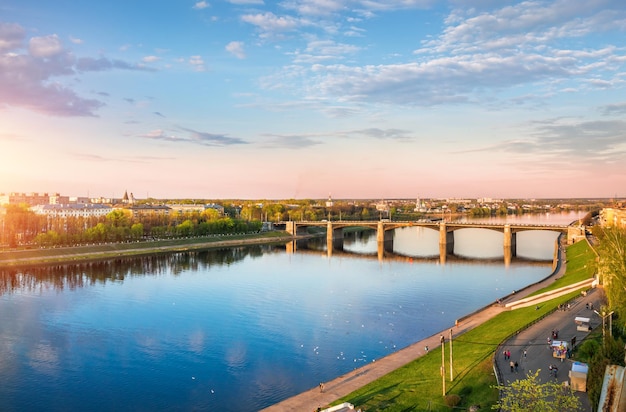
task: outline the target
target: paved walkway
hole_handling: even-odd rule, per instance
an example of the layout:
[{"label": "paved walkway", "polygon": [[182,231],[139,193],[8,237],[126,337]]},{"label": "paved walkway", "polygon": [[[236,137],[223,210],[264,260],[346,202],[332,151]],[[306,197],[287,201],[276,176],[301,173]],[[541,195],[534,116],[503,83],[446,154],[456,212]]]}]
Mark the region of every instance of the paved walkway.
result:
[{"label": "paved walkway", "polygon": [[[572,301],[569,309],[554,312],[545,318],[506,341],[500,346],[496,363],[505,384],[525,378],[527,372],[540,370],[539,378],[543,382],[556,379],[550,374],[549,366],[554,364],[558,368],[556,378],[559,383],[569,381],[568,377],[573,363],[570,359],[556,359],[548,345],[547,339],[552,336],[552,331],[558,331],[558,339],[571,343],[574,337],[579,344],[588,335],[589,331],[578,331],[573,318],[578,317],[590,318],[592,329],[602,324],[601,318],[586,306],[591,302],[594,308],[598,309],[604,299],[604,292],[600,289],[592,289],[586,297],[582,296]],[[584,411],[593,411],[586,392],[575,392],[581,401]],[[511,371],[510,361],[517,361],[519,365],[518,371]],[[505,360],[503,353],[506,349],[511,352],[511,360]]]},{"label": "paved walkway", "polygon": [[[323,393],[318,386],[264,409],[263,412],[296,411],[310,412],[326,406],[344,396],[424,355],[426,346],[433,348],[440,346],[440,337],[442,333],[448,340],[450,328],[453,330],[453,338],[466,332],[494,317],[505,310],[503,304],[523,298],[552,283],[565,272],[565,265],[559,265],[555,273],[544,280],[506,297],[500,304],[491,305],[461,320],[456,326],[452,325],[444,330],[401,350],[325,383]],[[548,316],[544,320],[555,316],[555,321],[559,329],[564,329],[565,322],[574,326],[573,315],[574,311],[566,312],[571,321],[564,321],[561,317],[562,313],[558,312]],[[542,328],[549,330],[547,336],[544,329],[539,332],[543,340],[542,348],[548,354],[546,339],[554,326],[550,324]],[[543,371],[547,366],[544,361],[541,365]],[[567,373],[563,371],[560,377],[567,377]],[[526,366],[534,368],[534,364]]]}]

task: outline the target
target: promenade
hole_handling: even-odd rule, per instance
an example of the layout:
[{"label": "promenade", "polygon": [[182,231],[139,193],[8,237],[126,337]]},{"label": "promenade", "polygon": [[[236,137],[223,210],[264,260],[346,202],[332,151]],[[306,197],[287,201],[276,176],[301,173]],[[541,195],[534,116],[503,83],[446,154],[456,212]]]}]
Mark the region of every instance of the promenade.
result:
[{"label": "promenade", "polygon": [[[570,302],[570,308],[556,311],[502,343],[497,352],[496,363],[504,384],[508,384],[516,380],[525,378],[527,372],[540,370],[539,378],[542,383],[552,380],[562,383],[567,381],[573,362],[572,360],[555,358],[547,342],[552,335],[552,331],[558,331],[558,339],[570,343],[574,337],[579,344],[588,335],[589,331],[578,331],[574,321],[574,317],[585,317],[591,320],[590,324],[593,329],[602,324],[602,319],[589,308],[587,304],[592,304],[594,308],[599,309],[604,298],[604,290],[595,288],[591,290],[585,297],[581,296]],[[591,412],[593,409],[585,392],[576,392],[585,412]],[[558,369],[556,378],[550,374],[549,365],[555,365]],[[519,366],[518,371],[511,371],[510,361],[518,362]],[[502,353],[506,350],[511,352],[511,360],[505,360]]]},{"label": "promenade", "polygon": [[[504,308],[504,304],[521,299],[551,284],[565,272],[565,264],[560,264],[555,272],[544,280],[508,296],[499,304],[490,305],[460,320],[456,325],[452,325],[429,337],[376,361],[324,383],[323,393],[317,386],[262,410],[264,412],[298,411],[309,412],[322,408],[385,375],[424,355],[426,346],[433,348],[440,346],[440,336],[444,335],[447,339],[451,330],[454,338],[474,328],[508,309]],[[520,351],[526,346],[531,347],[535,356],[531,362],[528,357],[523,366],[524,370],[534,370],[540,368],[543,372],[549,367],[548,354],[551,358],[551,353],[547,348],[546,340],[553,328],[561,329],[564,336],[569,333],[569,326],[574,326],[574,316],[582,316],[586,304],[578,304],[583,301],[579,299],[571,311],[556,311],[513,338],[521,340],[507,340],[504,345],[511,348],[512,358],[514,350]],[[499,359],[498,366],[505,381],[525,377],[520,373],[512,377],[503,367],[509,368],[508,362],[504,366],[503,359]],[[601,291],[589,295],[596,307],[600,307]],[[567,379],[567,372],[564,367],[558,378]],[[546,356],[539,356],[541,348]],[[582,394],[580,398],[587,398],[586,394]],[[590,315],[586,311],[583,315]]]}]

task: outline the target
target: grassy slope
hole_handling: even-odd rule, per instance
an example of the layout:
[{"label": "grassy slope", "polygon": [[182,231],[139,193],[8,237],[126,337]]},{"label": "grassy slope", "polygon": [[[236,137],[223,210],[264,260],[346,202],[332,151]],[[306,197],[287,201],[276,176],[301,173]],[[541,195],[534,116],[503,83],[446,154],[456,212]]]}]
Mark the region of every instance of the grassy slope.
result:
[{"label": "grassy slope", "polygon": [[[484,409],[497,402],[498,393],[493,387],[496,383],[492,367],[492,358],[498,344],[516,332],[549,313],[563,303],[579,295],[579,291],[553,300],[541,306],[539,310],[531,307],[503,313],[488,321],[454,340],[453,344],[454,356],[455,378],[453,382],[446,381],[446,394],[455,394],[461,397],[461,405],[465,408],[478,403]],[[388,411],[409,411],[418,410],[445,411],[449,410],[442,395],[442,379],[439,371],[441,366],[441,348],[431,350],[428,354],[352,393],[335,403],[349,402],[365,411],[383,410]],[[567,271],[564,276],[548,288],[552,289],[590,277],[595,263],[595,255],[586,241],[568,247]]]}]

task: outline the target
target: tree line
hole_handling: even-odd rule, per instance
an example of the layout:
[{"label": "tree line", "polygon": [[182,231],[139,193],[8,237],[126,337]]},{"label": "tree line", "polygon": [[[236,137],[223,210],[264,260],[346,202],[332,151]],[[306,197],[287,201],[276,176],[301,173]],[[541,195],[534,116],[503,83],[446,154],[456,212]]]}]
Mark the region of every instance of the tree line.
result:
[{"label": "tree line", "polygon": [[136,217],[129,209],[116,209],[102,217],[51,217],[34,213],[25,205],[8,205],[0,223],[0,245],[11,248],[24,245],[30,245],[42,247],[68,246],[95,243],[132,241],[241,233],[253,233],[261,230],[263,223],[259,220],[247,220],[222,216],[215,209],[207,209],[201,212],[175,212],[168,214],[155,213]]}]

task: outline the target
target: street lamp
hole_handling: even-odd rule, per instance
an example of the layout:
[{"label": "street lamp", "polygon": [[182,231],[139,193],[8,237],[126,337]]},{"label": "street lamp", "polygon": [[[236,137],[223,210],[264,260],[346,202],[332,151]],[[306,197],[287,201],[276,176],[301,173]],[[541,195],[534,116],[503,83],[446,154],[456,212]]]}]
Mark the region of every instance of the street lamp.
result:
[{"label": "street lamp", "polygon": [[602,326],[603,338],[603,342],[604,344],[605,332],[605,320],[608,316],[609,320],[609,333],[611,337],[612,335],[612,314],[615,312],[613,311],[607,314],[604,310],[601,315],[598,311],[594,310],[595,313],[602,318]]},{"label": "street lamp", "polygon": [[442,388],[443,396],[447,395],[446,394],[445,375],[445,338],[442,334],[440,337],[442,356],[441,374],[442,378]]}]

